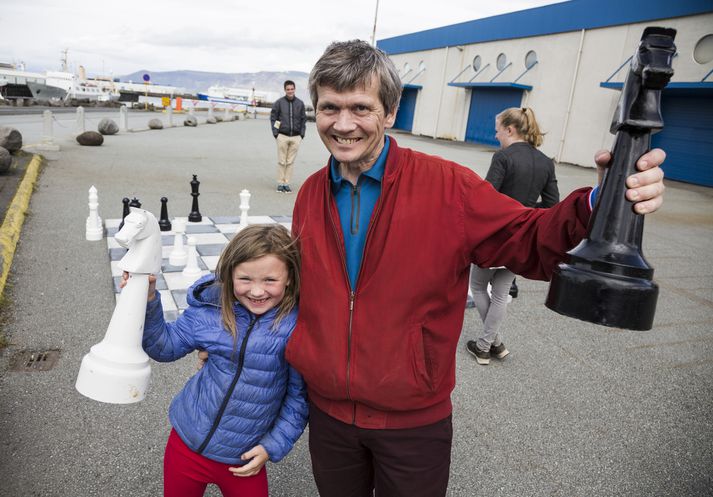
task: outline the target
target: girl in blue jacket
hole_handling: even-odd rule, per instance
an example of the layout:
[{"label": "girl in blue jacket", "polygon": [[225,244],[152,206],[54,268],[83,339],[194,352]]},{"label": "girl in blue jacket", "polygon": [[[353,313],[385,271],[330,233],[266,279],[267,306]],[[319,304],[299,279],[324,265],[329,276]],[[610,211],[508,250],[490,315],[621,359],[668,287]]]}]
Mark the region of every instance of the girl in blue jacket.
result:
[{"label": "girl in blue jacket", "polygon": [[208,361],[187,383],[171,403],[169,416],[172,428],[164,455],[164,496],[202,496],[208,483],[217,484],[224,496],[268,496],[265,461],[277,462],[289,452],[305,428],[308,412],[304,383],[300,375],[285,362],[284,350],[296,323],[299,283],[299,252],[287,229],[280,225],[254,225],[241,230],[224,249],[214,275],[207,275],[196,282],[187,292],[188,308],[174,323],[165,323],[159,295],[155,288],[155,278],[151,277],[143,341],[143,348],[152,359],[163,362],[174,361],[195,350],[208,351]]}]

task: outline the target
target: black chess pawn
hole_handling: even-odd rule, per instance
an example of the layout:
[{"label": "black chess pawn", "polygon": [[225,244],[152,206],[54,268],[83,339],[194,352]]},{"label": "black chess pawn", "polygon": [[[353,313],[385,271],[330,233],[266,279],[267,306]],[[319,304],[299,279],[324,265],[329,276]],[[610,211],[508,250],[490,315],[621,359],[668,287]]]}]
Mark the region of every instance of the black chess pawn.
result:
[{"label": "black chess pawn", "polygon": [[160,231],[170,231],[172,228],[172,226],[168,216],[167,209],[167,202],[168,200],[165,196],[160,199],[161,203],[161,210],[159,223]]},{"label": "black chess pawn", "polygon": [[122,200],[123,206],[122,216],[122,220],[118,228],[120,231],[124,224],[124,219],[130,212],[129,204],[130,202],[129,198],[124,197]]},{"label": "black chess pawn", "polygon": [[191,196],[193,197],[192,204],[192,209],[188,217],[188,222],[199,222],[202,220],[202,216],[199,210],[198,201],[199,191],[199,187],[200,183],[197,179],[197,175],[194,174],[191,183],[190,181],[192,191]]}]

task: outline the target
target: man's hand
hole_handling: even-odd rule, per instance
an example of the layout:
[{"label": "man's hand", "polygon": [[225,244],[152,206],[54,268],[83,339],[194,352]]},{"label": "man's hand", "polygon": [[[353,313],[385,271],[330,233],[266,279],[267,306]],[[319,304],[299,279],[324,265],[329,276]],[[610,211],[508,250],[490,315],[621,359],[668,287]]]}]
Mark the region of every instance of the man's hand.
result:
[{"label": "man's hand", "polygon": [[[656,211],[663,204],[663,195],[665,188],[663,182],[664,172],[659,166],[664,162],[666,155],[662,149],[653,149],[645,154],[637,161],[636,165],[640,172],[630,175],[626,180],[627,189],[626,194],[626,199],[634,203],[633,209],[639,214],[647,214]],[[595,161],[597,165],[599,179],[600,183],[611,159],[611,152],[604,150],[600,150],[595,155]]]},{"label": "man's hand", "polygon": [[242,455],[241,460],[245,461],[250,460],[250,462],[240,467],[232,467],[228,470],[234,474],[232,475],[243,477],[257,475],[269,458],[268,454],[262,445],[257,445]]},{"label": "man's hand", "polygon": [[208,352],[204,350],[200,350],[197,355],[198,356],[198,360],[197,369],[198,370],[202,369],[205,364],[208,360],[209,354]]}]

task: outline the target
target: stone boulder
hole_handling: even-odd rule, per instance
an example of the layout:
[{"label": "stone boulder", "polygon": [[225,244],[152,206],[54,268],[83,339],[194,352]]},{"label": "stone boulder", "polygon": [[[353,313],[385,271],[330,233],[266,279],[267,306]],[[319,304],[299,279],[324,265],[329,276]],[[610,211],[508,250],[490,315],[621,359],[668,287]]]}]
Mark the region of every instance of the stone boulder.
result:
[{"label": "stone boulder", "polygon": [[103,136],[99,133],[94,131],[87,131],[80,134],[76,137],[77,142],[81,145],[86,146],[98,146],[102,145],[104,140]]},{"label": "stone boulder", "polygon": [[185,117],[184,122],[184,126],[196,127],[198,124],[197,118],[195,116],[189,115]]},{"label": "stone boulder", "polygon": [[119,130],[117,123],[111,119],[105,118],[99,122],[98,127],[98,132],[104,135],[112,135],[116,134]]},{"label": "stone boulder", "polygon": [[149,121],[148,124],[149,129],[163,129],[163,122],[159,119],[158,118],[154,118]]},{"label": "stone boulder", "polygon": [[0,147],[0,174],[6,173],[9,169],[12,163],[12,156],[10,152],[6,149],[4,147]]},{"label": "stone boulder", "polygon": [[210,116],[206,118],[206,124],[216,124],[217,122],[215,117],[211,116]]},{"label": "stone boulder", "polygon": [[22,136],[20,132],[16,129],[11,127],[0,126],[0,147],[5,149],[11,153],[15,152],[21,149],[22,145]]}]

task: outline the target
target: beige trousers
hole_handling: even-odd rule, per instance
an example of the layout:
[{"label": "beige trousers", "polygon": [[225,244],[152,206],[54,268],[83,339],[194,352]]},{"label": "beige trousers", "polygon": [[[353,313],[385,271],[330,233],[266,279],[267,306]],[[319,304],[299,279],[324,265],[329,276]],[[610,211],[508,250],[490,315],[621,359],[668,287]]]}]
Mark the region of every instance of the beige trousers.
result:
[{"label": "beige trousers", "polygon": [[300,144],[303,139],[299,136],[294,136],[290,137],[279,133],[276,139],[278,155],[278,161],[277,180],[278,184],[289,184],[291,178],[294,161]]}]

